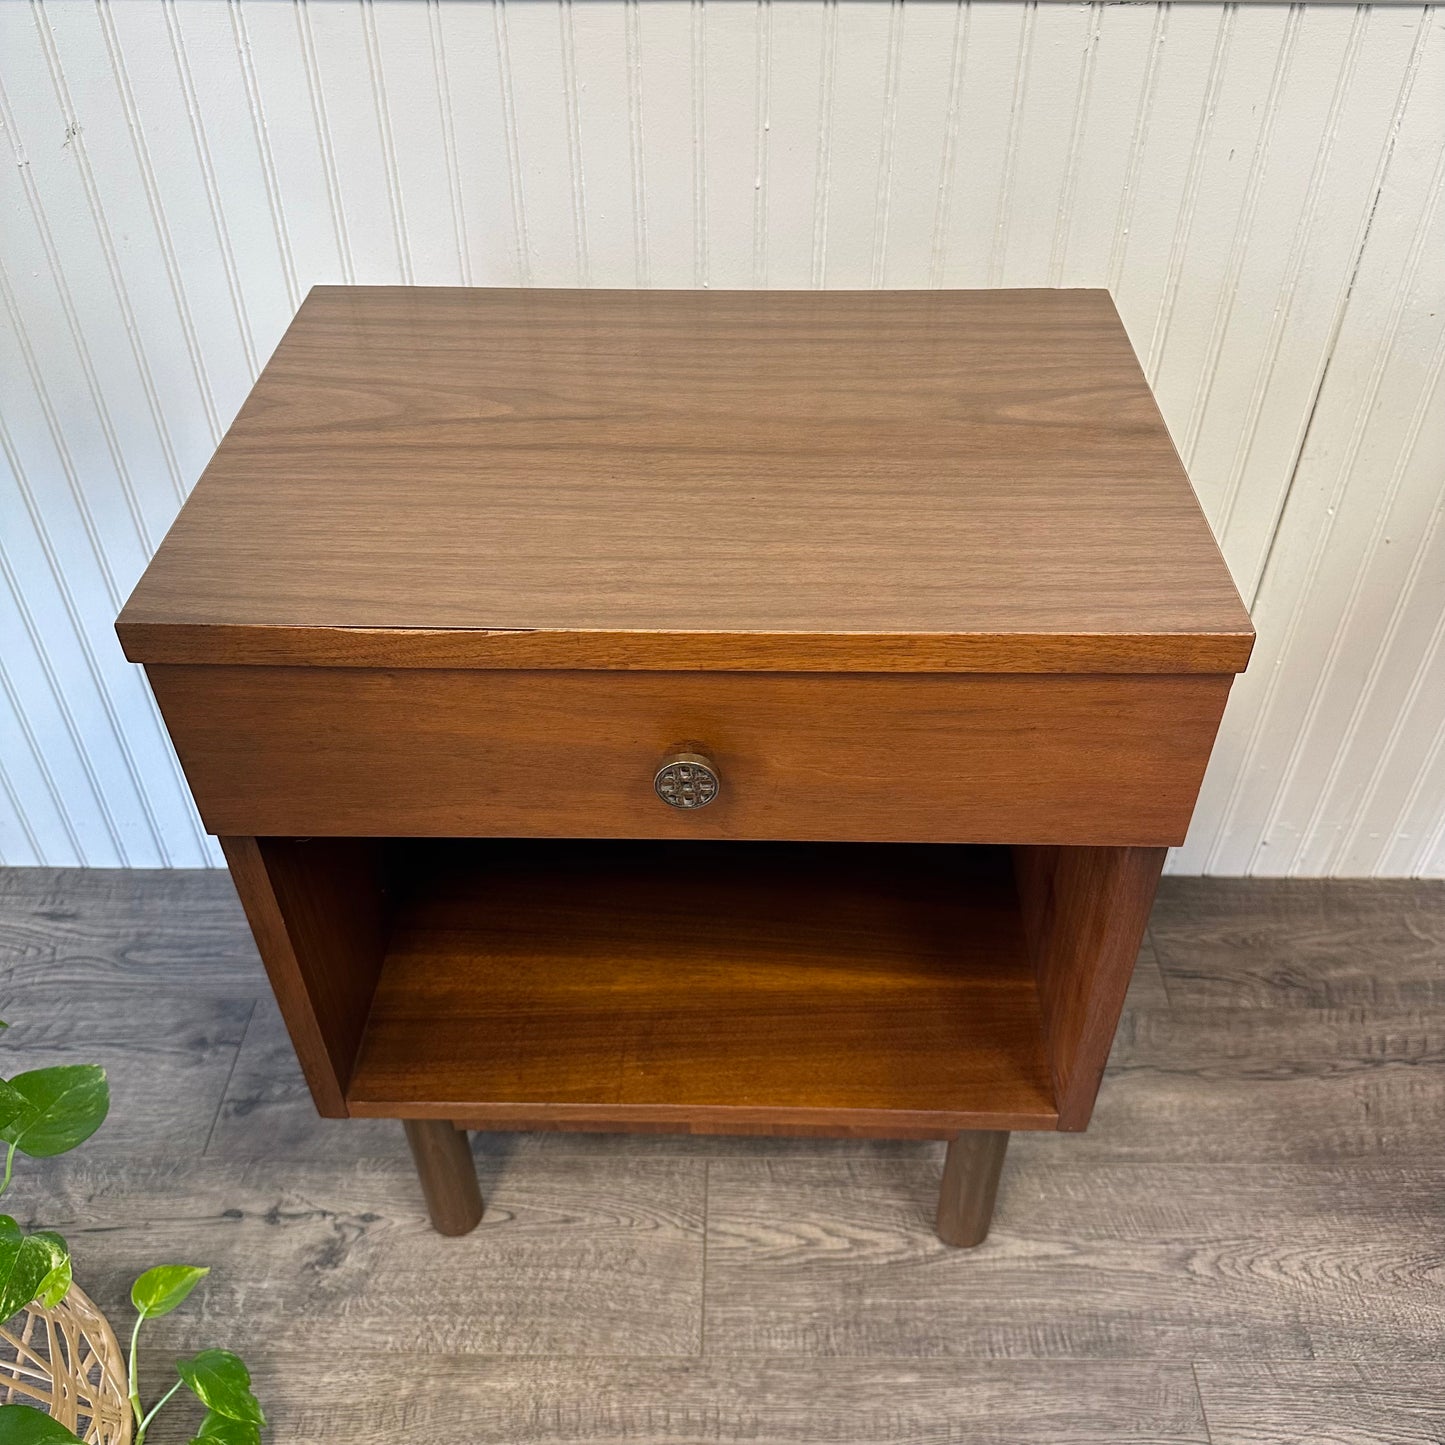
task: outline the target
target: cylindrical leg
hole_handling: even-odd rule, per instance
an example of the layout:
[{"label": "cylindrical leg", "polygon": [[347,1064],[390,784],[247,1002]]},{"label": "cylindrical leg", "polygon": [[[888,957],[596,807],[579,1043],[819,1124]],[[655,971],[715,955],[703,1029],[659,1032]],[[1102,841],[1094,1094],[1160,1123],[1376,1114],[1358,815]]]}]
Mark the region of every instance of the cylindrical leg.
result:
[{"label": "cylindrical leg", "polygon": [[952,1246],[969,1247],[982,1243],[989,1231],[1002,1166],[1009,1138],[1009,1131],[971,1131],[960,1134],[948,1144],[937,1212],[936,1231],[942,1241]]},{"label": "cylindrical leg", "polygon": [[465,1235],[480,1222],[483,1214],[483,1202],[466,1131],[455,1127],[449,1120],[403,1120],[406,1135],[418,1173],[432,1224],[440,1234],[452,1236]]}]

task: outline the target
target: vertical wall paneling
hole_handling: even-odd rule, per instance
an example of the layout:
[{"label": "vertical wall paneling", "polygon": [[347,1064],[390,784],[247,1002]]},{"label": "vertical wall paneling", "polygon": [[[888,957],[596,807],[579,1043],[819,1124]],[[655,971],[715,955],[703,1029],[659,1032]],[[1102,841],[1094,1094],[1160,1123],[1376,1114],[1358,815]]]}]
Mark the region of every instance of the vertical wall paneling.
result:
[{"label": "vertical wall paneling", "polygon": [[1445,30],[1437,7],[919,0],[14,0],[0,7],[0,121],[7,150],[0,207],[0,860],[145,866],[214,862],[142,678],[121,659],[109,622],[297,305],[313,283],[743,287],[1108,286],[1261,632],[1255,661],[1233,697],[1190,838],[1170,865],[1183,872],[1445,875],[1445,293],[1440,111],[1445,102]]},{"label": "vertical wall paneling", "polygon": [[697,79],[693,92],[695,140],[699,184],[694,215],[695,272],[701,285],[739,289],[753,286],[756,228],[758,157],[758,119],[761,91],[758,60],[761,7],[755,2],[693,7],[693,62]]},{"label": "vertical wall paneling", "polygon": [[[1437,544],[1445,438],[1440,426],[1441,275],[1426,259],[1441,241],[1439,98],[1445,85],[1445,35],[1436,12],[1378,10],[1346,54],[1351,76],[1340,111],[1359,125],[1372,153],[1338,179],[1360,202],[1314,228],[1335,249],[1319,257],[1327,275],[1287,262],[1290,284],[1329,282],[1306,324],[1331,326],[1311,364],[1318,378],[1304,415],[1293,418],[1289,468],[1268,535],[1257,537],[1255,617],[1261,638],[1250,671],[1237,686],[1189,843],[1175,864],[1184,869],[1232,873],[1417,873],[1430,867],[1431,832],[1445,809],[1433,748],[1445,691],[1437,633],[1445,594]],[[1387,55],[1395,62],[1389,88],[1364,80]]]},{"label": "vertical wall paneling", "polygon": [[827,0],[809,6],[772,0],[767,4],[767,124],[764,166],[759,178],[767,224],[762,240],[762,277],[769,286],[798,288],[812,286],[815,273],[815,220],[821,188],[818,184],[818,169],[826,134],[825,119],[829,93],[826,37],[835,24],[835,7]]},{"label": "vertical wall paneling", "polygon": [[1439,256],[1445,253],[1444,158],[1437,115],[1408,104],[1408,90],[1417,87],[1436,93],[1445,74],[1445,30],[1410,16],[1415,33],[1407,79],[1380,162],[1381,184],[1370,207],[1318,395],[1257,602],[1263,658],[1240,688],[1248,725],[1234,735],[1239,758],[1219,803],[1207,867],[1229,871],[1378,871],[1388,855],[1401,872],[1419,872],[1426,866],[1441,812],[1436,798],[1426,809],[1406,809],[1385,830],[1369,818],[1374,796],[1392,768],[1407,777],[1430,766],[1434,732],[1445,714],[1445,683],[1436,636],[1445,602],[1445,574],[1438,545],[1441,487],[1440,374],[1445,318],[1439,303]]},{"label": "vertical wall paneling", "polygon": [[641,159],[636,130],[628,39],[629,27],[617,11],[585,1],[568,5],[560,18],[568,28],[569,63],[575,82],[574,103],[567,118],[576,159],[569,161],[574,182],[574,202],[586,223],[585,233],[579,233],[579,244],[612,259],[612,284],[642,285],[637,263],[646,246],[636,209],[643,192],[636,168]]}]

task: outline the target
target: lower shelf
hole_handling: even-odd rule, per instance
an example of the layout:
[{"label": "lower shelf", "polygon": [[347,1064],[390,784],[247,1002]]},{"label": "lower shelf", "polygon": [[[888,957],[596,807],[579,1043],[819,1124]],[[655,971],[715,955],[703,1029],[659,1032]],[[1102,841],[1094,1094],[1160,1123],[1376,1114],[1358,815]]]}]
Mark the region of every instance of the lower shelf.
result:
[{"label": "lower shelf", "polygon": [[1051,1129],[1058,1123],[1036,989],[1006,850],[972,847],[507,841],[484,843],[395,842],[388,871],[394,899],[387,949],[345,1102],[353,1115],[448,1118],[480,1127],[665,1128],[670,1131],[949,1134],[961,1129]]}]

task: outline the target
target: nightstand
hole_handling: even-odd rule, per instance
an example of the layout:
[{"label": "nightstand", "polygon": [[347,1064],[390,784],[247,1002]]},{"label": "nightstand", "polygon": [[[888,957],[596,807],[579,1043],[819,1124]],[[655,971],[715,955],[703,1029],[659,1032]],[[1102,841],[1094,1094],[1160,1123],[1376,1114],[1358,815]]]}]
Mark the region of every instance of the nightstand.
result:
[{"label": "nightstand", "polygon": [[119,619],[126,656],[144,664],[207,829],[219,835],[320,1113],[404,1119],[435,1225],[461,1234],[482,1215],[465,1130],[565,1129],[934,1137],[950,1140],[937,1221],[944,1240],[971,1245],[985,1236],[1009,1130],[1082,1130],[1089,1118],[1167,846],[1182,841],[1233,677],[1247,663],[1253,631],[1107,294],[1099,291],[784,293],[322,288],[311,292]]}]

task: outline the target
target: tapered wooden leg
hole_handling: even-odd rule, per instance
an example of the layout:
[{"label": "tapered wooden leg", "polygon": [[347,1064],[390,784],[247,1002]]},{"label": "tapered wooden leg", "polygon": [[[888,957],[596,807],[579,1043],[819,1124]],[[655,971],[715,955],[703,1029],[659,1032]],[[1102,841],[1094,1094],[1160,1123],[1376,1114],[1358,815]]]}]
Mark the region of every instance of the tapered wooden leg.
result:
[{"label": "tapered wooden leg", "polygon": [[948,1144],[936,1220],[936,1231],[942,1241],[952,1246],[969,1247],[982,1243],[989,1231],[1000,1175],[1009,1138],[1009,1131],[971,1131],[960,1134]]},{"label": "tapered wooden leg", "polygon": [[466,1131],[455,1127],[449,1120],[403,1120],[407,1139],[416,1165],[432,1224],[440,1234],[452,1236],[465,1235],[481,1221],[484,1206]]}]

